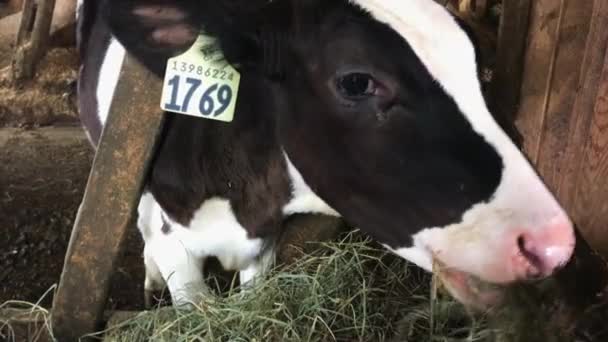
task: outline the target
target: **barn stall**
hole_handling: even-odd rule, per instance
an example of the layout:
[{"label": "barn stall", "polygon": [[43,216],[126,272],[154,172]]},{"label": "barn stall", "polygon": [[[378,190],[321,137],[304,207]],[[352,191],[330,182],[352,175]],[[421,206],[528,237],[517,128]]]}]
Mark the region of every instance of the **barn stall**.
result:
[{"label": "barn stall", "polygon": [[[266,296],[244,299],[236,294],[211,299],[193,314],[185,316],[168,308],[133,316],[143,308],[141,245],[135,229],[128,229],[127,252],[108,273],[114,271],[108,300],[102,303],[111,330],[105,336],[108,340],[127,341],[151,338],[170,340],[177,335],[191,337],[213,327],[216,332],[228,321],[241,323],[222,336],[228,339],[278,339],[297,336],[310,340],[344,339],[373,340],[381,338],[403,340],[485,339],[530,341],[541,338],[523,333],[535,332],[548,339],[571,341],[574,333],[580,341],[605,341],[606,333],[601,323],[608,313],[600,295],[606,283],[601,263],[596,255],[580,247],[577,262],[570,265],[555,281],[509,290],[511,305],[490,317],[472,319],[456,304],[427,286],[432,281],[415,271],[400,273],[407,266],[349,236],[324,248],[334,252],[301,259],[269,279],[262,287]],[[582,233],[596,250],[608,254],[607,207],[608,190],[604,180],[608,165],[606,145],[606,90],[608,86],[608,34],[603,30],[608,20],[608,6],[601,0],[583,2],[534,0],[503,3],[466,1],[445,4],[469,20],[482,38],[487,92],[494,110],[501,112],[506,125],[513,121],[521,134],[524,149],[576,221]],[[38,67],[35,80],[16,83],[10,80],[10,69],[3,69],[0,93],[1,152],[0,187],[2,194],[0,225],[8,227],[0,264],[0,303],[5,302],[0,320],[11,323],[0,328],[4,336],[35,339],[45,331],[54,284],[58,283],[76,210],[81,199],[93,156],[78,125],[70,91],[76,72],[77,62],[72,48],[52,48]],[[256,315],[256,309],[272,303],[276,297],[289,298],[300,304],[307,298],[318,297],[320,302],[306,307],[307,311],[287,323],[274,316]],[[337,319],[346,315],[335,307],[335,298],[345,298],[362,285],[358,277],[349,282],[335,281],[351,274],[359,274],[370,266],[377,273],[376,283],[345,306],[354,317],[344,322]],[[309,283],[295,281],[288,274],[315,275],[304,279],[328,286],[314,293],[296,292]],[[399,304],[383,308],[382,316],[357,318],[373,312],[365,306],[380,308],[385,301]],[[315,272],[319,268],[353,270],[346,273],[328,274]],[[38,303],[34,310],[23,310],[22,302]],[[328,321],[339,322],[328,330],[324,325]],[[496,22],[502,13],[503,21],[499,28]],[[324,316],[330,309],[336,316]]]}]

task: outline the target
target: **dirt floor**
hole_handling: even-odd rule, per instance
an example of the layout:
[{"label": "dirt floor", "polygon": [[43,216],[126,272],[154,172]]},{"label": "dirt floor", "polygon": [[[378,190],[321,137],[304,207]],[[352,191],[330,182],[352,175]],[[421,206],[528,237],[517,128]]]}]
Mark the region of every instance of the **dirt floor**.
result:
[{"label": "dirt floor", "polygon": [[74,101],[75,97],[75,83],[77,76],[77,57],[74,49],[54,49],[49,52],[49,56],[40,63],[38,74],[34,83],[27,82],[19,85],[12,85],[10,79],[10,68],[0,69],[0,127],[22,127],[27,128],[42,127],[54,125],[61,126],[78,124],[76,110]]},{"label": "dirt floor", "polygon": [[[0,72],[0,303],[10,300],[38,301],[50,289],[58,283],[73,223],[84,189],[94,154],[79,124],[73,103],[77,61],[74,50],[55,49],[42,64],[36,82],[15,89],[6,78],[6,70]],[[126,253],[118,270],[113,284],[122,284],[112,290],[109,306],[128,310],[143,308],[143,266],[141,258],[141,239],[134,227],[125,247]],[[47,295],[42,302],[44,306],[50,307],[52,295]]]}]

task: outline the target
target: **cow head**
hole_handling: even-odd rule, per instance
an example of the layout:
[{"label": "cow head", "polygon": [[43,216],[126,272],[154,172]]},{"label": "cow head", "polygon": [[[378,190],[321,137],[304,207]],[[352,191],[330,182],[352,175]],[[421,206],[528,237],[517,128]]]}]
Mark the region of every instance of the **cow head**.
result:
[{"label": "cow head", "polygon": [[481,92],[474,46],[465,32],[445,9],[430,0],[319,0],[227,1],[186,1],[152,5],[134,5],[129,12],[139,18],[147,38],[130,41],[113,25],[117,36],[136,50],[138,44],[160,53],[182,51],[200,28],[217,37],[227,59],[245,73],[257,73],[273,81],[266,95],[275,99],[279,138],[285,150],[293,177],[300,177],[321,199],[353,225],[368,233],[399,255],[431,271],[434,260],[448,269],[450,287],[461,300],[468,301],[466,278],[471,275],[488,282],[501,284],[547,277],[570,259],[575,242],[572,225],[567,215],[524,157],[489,113]]}]

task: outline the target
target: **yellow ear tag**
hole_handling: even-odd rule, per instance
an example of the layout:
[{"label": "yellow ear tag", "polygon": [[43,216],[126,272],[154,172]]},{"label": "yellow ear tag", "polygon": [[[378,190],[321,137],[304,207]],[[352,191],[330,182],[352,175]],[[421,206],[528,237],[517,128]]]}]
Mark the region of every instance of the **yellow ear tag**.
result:
[{"label": "yellow ear tag", "polygon": [[217,48],[214,38],[208,36],[200,35],[190,49],[181,55],[168,59],[161,100],[161,108],[166,111],[178,113],[208,119],[229,122],[233,120],[235,112],[240,80],[240,75],[238,71],[224,60],[222,52]]}]

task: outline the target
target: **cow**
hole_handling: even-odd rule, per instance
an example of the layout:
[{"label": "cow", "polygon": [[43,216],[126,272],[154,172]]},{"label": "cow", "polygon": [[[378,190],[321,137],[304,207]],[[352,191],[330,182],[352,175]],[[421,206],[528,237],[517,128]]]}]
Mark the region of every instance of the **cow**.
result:
[{"label": "cow", "polygon": [[489,112],[481,92],[475,44],[466,27],[433,0],[192,0],[170,1],[106,0],[85,2],[79,8],[82,63],[78,89],[82,121],[94,145],[99,141],[124,56],[128,52],[161,78],[169,58],[186,51],[200,33],[213,37],[225,60],[240,72],[241,78],[234,122],[222,123],[167,112],[167,123],[140,202],[138,226],[145,241],[146,292],[167,284],[176,305],[187,303],[206,291],[200,270],[206,258],[216,256],[225,268],[239,271],[242,284],[249,284],[267,269],[273,258],[273,245],[284,217],[297,213],[317,213],[341,217],[395,253],[430,272],[437,263],[449,270],[445,280],[454,297],[467,304],[482,305],[492,296],[481,296],[468,285],[471,278],[494,284],[507,284],[549,277],[570,260],[576,240],[571,220],[528,161]]}]

